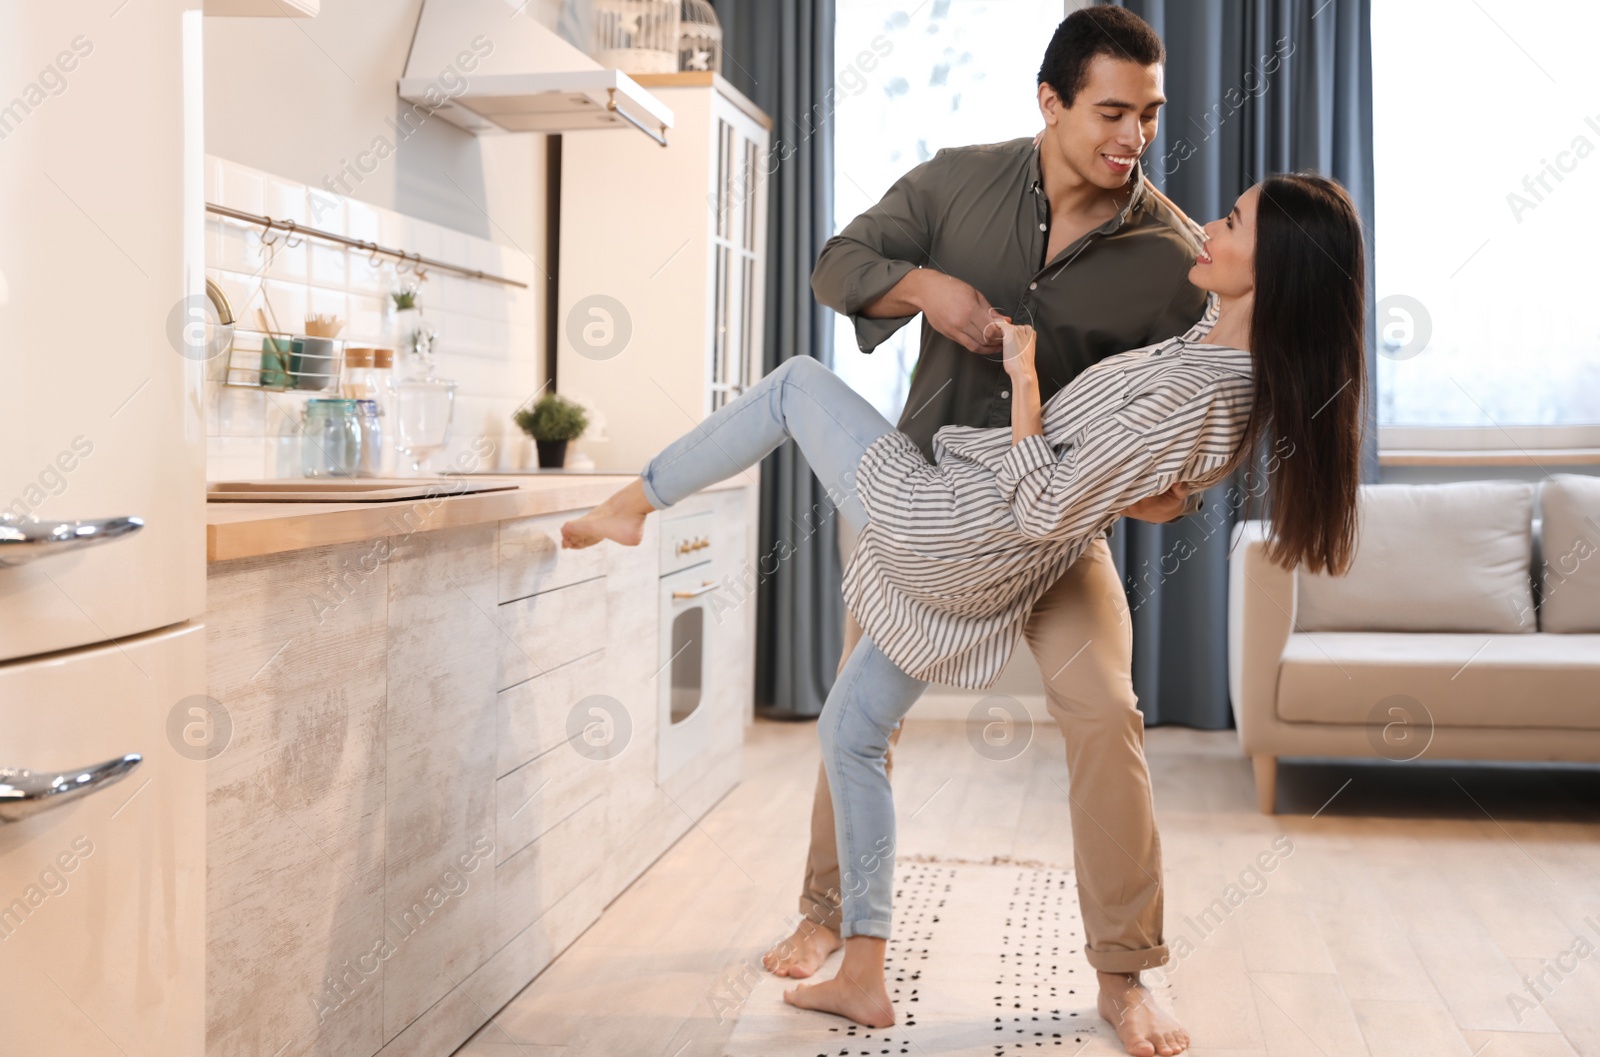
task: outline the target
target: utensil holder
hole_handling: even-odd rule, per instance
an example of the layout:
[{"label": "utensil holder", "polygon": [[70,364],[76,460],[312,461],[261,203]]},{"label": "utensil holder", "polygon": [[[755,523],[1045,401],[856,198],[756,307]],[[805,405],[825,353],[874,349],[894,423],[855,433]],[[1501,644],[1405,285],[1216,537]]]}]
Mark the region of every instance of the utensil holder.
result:
[{"label": "utensil holder", "polygon": [[235,328],[222,384],[238,387],[285,391],[324,392],[337,389],[343,370],[345,340],[317,337]]}]

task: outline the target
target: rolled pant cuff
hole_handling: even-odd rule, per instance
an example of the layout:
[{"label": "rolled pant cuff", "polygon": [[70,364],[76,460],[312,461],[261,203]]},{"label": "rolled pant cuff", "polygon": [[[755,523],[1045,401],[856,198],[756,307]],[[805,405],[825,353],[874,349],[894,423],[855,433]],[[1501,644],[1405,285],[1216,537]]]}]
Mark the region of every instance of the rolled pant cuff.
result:
[{"label": "rolled pant cuff", "polygon": [[1085,947],[1085,956],[1090,965],[1098,971],[1112,973],[1131,973],[1157,968],[1169,961],[1169,950],[1165,944],[1153,947],[1135,950],[1120,949],[1104,951],[1098,951]]},{"label": "rolled pant cuff", "polygon": [[673,504],[664,500],[657,492],[651,478],[651,466],[647,465],[640,476],[641,485],[647,499],[655,510],[665,509]]},{"label": "rolled pant cuff", "polygon": [[848,938],[854,936],[865,936],[887,940],[891,933],[891,922],[884,920],[867,919],[861,921],[844,923],[840,931],[841,937]]}]

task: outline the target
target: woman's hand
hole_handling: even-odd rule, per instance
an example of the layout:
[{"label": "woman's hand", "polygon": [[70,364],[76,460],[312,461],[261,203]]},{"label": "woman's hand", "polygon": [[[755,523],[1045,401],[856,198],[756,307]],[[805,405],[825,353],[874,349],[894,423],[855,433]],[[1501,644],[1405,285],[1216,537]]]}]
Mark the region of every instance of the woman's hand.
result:
[{"label": "woman's hand", "polygon": [[985,332],[986,337],[991,336],[998,330],[1002,337],[1002,351],[1004,368],[1014,381],[1025,379],[1037,379],[1035,359],[1036,333],[1032,326],[1013,324],[1009,320],[997,319],[987,325]]},{"label": "woman's hand", "polygon": [[1004,367],[1012,382],[1010,396],[1012,410],[1013,444],[1018,443],[1029,436],[1042,435],[1043,429],[1041,398],[1035,363],[1036,333],[1032,326],[1012,324],[1009,320],[997,319],[987,325],[985,335],[1000,332]]}]

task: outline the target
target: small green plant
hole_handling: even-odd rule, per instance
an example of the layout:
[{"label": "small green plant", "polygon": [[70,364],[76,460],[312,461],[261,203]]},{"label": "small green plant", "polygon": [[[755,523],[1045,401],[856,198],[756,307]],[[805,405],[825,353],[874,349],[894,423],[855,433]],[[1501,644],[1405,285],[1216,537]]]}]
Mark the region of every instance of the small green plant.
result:
[{"label": "small green plant", "polygon": [[514,422],[522,430],[537,441],[559,441],[577,439],[588,426],[588,415],[582,406],[558,394],[551,393],[542,397],[531,407],[519,408],[513,415]]},{"label": "small green plant", "polygon": [[391,292],[391,296],[397,310],[409,310],[417,307],[417,290],[408,287]]}]

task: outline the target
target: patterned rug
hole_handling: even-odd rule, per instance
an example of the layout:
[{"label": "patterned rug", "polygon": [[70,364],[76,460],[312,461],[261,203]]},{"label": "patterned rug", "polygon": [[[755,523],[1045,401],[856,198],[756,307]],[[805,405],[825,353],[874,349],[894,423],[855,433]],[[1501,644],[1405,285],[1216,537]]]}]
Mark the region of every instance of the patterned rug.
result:
[{"label": "patterned rug", "polygon": [[[1113,1031],[1097,1016],[1094,972],[1082,954],[1083,938],[1072,869],[902,860],[898,863],[893,938],[888,945],[888,981],[898,1023],[889,1029],[861,1028],[840,1018],[787,1006],[781,993],[796,982],[763,973],[741,1011],[725,1053],[729,1057],[939,1057],[959,1055],[994,1057],[1025,1053],[1056,1053],[1076,1057],[1113,1057],[1124,1053]],[[837,951],[816,978],[831,978],[842,955]],[[1170,987],[1164,983],[1151,988],[1171,1009]]]}]

